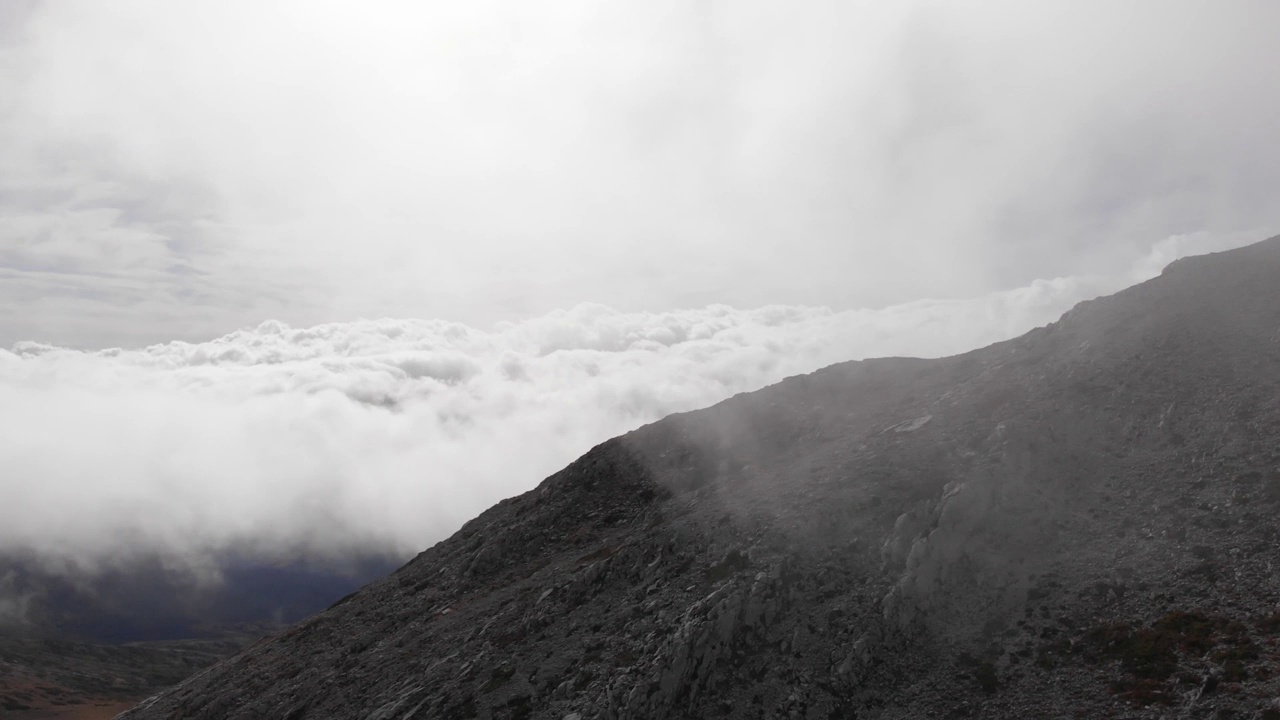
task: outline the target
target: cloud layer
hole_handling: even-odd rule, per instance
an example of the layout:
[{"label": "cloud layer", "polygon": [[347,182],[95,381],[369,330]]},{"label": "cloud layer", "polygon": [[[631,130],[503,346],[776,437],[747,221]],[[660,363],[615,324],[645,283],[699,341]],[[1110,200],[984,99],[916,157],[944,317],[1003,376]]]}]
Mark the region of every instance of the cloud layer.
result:
[{"label": "cloud layer", "polygon": [[1056,274],[1073,275],[1129,264],[1152,242],[1168,235],[1280,227],[1279,99],[1267,69],[1280,66],[1280,4],[1262,1],[1137,0],[1118,6],[1060,0],[810,1],[784,5],[748,0],[614,2],[495,0],[448,4],[392,0],[355,4],[286,0],[190,4],[154,0],[5,2],[0,18],[0,347],[28,338],[83,348],[208,338],[271,316],[297,326],[361,317],[443,317],[482,326],[592,301],[630,312],[715,304],[880,307],[926,297],[973,297]]},{"label": "cloud layer", "polygon": [[600,441],[677,411],[692,409],[839,361],[885,355],[941,356],[1001,340],[1054,320],[1074,304],[1154,275],[1168,262],[1187,253],[1240,245],[1244,238],[1195,237],[1164,240],[1136,266],[1116,275],[1049,280],[971,300],[921,301],[880,310],[834,312],[824,308],[775,306],[746,311],[723,306],[664,313],[625,313],[590,304],[485,331],[445,321],[384,319],[293,328],[275,320],[204,343],[175,342],[134,350],[76,351],[26,341],[0,353],[0,534],[0,548],[30,550],[47,558],[70,557],[88,563],[162,554],[176,564],[197,566],[224,551],[267,557],[333,555],[389,549],[408,554],[439,540],[493,502],[526,490]]}]

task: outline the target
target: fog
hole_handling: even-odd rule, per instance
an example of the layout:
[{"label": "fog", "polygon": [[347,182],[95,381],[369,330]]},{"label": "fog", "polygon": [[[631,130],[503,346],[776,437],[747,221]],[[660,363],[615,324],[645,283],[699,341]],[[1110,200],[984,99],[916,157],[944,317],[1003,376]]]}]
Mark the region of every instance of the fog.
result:
[{"label": "fog", "polygon": [[27,342],[0,353],[0,494],[0,547],[34,553],[52,564],[72,560],[80,570],[160,555],[175,567],[210,568],[227,552],[262,558],[331,557],[388,551],[408,555],[441,539],[497,500],[525,491],[597,443],[673,412],[695,408],[845,359],[892,355],[941,356],[997,341],[1054,320],[1075,303],[1153,276],[1169,261],[1188,253],[1237,246],[1244,238],[1204,236],[1166,239],[1130,269],[1113,276],[1059,278],[969,300],[921,301],[874,311],[843,311],[792,305],[740,311],[726,305],[661,313],[625,313],[590,304],[485,331],[440,320],[386,319],[296,328],[274,320],[200,344],[175,342],[134,350],[76,351]]},{"label": "fog", "polygon": [[939,355],[971,349],[1051,321],[1076,302],[1153,276],[1171,258],[1260,240],[1280,225],[1280,102],[1269,70],[1280,65],[1280,5],[1267,2],[810,2],[779,5],[750,1],[374,3],[30,0],[0,4],[0,344],[0,548],[100,563],[158,551],[180,565],[198,566],[223,551],[344,556],[355,548],[419,551],[498,499],[526,490],[594,444],[671,412],[696,408],[836,361],[887,354]]},{"label": "fog", "polygon": [[1278,225],[1280,103],[1269,70],[1280,65],[1270,30],[1280,24],[1280,6],[1267,2],[821,2],[507,2],[437,3],[63,1],[4,3],[0,19],[0,347],[29,339],[83,349],[205,339],[275,318],[296,326],[388,316],[442,318],[484,328],[593,302],[629,312],[658,312],[720,303],[749,308],[775,304],[874,309],[927,298],[965,298],[1025,286],[1038,278],[1115,272],[1136,262],[1152,243],[1176,234],[1266,232]]}]

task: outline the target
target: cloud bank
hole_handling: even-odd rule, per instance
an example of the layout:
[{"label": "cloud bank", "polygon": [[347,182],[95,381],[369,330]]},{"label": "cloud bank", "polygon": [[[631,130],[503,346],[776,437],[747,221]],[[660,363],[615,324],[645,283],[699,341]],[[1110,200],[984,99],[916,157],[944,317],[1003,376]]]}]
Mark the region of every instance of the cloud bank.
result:
[{"label": "cloud bank", "polygon": [[591,301],[628,311],[657,311],[715,304],[883,307],[924,297],[964,298],[1027,285],[1034,279],[1129,265],[1156,239],[1177,234],[1279,228],[1280,103],[1269,68],[1280,67],[1280,4],[1264,1],[1133,0],[1122,5],[1051,0],[809,0],[784,5],[753,0],[519,1],[326,3],[307,0],[183,3],[160,0],[48,0],[0,5],[0,347],[28,338],[79,348],[205,339],[273,317],[297,326],[364,317],[443,317],[485,327]]},{"label": "cloud bank", "polygon": [[771,306],[747,311],[723,306],[661,313],[626,313],[591,304],[485,330],[437,320],[382,319],[294,328],[274,320],[203,343],[173,342],[137,350],[76,351],[26,341],[0,353],[0,547],[89,564],[158,554],[178,565],[197,566],[226,551],[263,557],[340,556],[367,551],[415,552],[435,542],[496,501],[531,488],[598,442],[677,411],[689,410],[839,361],[889,355],[942,356],[1002,340],[1054,320],[1074,304],[1153,276],[1177,256],[1242,244],[1245,238],[1204,236],[1164,240],[1130,270],[1110,276],[1059,278],[969,300],[925,300],[879,310],[842,311],[800,306]]}]

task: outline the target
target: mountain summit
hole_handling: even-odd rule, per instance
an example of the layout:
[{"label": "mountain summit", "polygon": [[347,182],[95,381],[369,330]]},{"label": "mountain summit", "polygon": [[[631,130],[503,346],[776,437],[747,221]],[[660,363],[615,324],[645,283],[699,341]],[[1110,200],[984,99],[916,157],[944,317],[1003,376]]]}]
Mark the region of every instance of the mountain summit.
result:
[{"label": "mountain summit", "polygon": [[841,364],[694,412],[672,416],[600,445],[526,494],[503,501],[381,581],[137,707],[122,718],[421,720],[427,718],[921,718],[1280,717],[1280,531],[1280,237],[1247,248],[1173,262],[1160,277],[1109,297],[1080,304],[1057,322],[1016,339],[943,360],[891,358]]}]

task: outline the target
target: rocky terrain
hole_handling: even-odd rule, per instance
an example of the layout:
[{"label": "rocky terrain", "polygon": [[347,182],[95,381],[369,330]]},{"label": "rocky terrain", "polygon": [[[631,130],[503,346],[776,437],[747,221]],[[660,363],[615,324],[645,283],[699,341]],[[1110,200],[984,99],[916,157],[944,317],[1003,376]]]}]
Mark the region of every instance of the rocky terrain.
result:
[{"label": "rocky terrain", "polygon": [[1077,307],[1058,322],[1011,341],[938,361],[896,358],[843,364],[650,425],[597,447],[532,491],[498,504],[388,577],[123,714],[123,718],[257,719],[591,718],[1280,718],[1280,244],[1280,237],[1244,249],[1174,262],[1158,279]]}]

